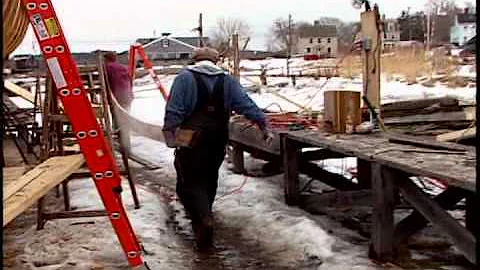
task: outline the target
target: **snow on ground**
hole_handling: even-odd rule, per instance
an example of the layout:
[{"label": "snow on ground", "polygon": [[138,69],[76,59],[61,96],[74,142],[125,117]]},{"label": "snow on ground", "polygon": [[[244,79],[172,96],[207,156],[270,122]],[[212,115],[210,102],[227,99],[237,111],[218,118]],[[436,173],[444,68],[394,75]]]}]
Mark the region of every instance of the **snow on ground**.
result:
[{"label": "snow on ground", "polygon": [[456,74],[458,76],[470,78],[476,78],[476,67],[473,65],[462,65],[458,67]]},{"label": "snow on ground", "polygon": [[[27,242],[23,253],[17,258],[32,269],[128,269],[125,257],[108,218],[104,217],[75,219],[48,221],[44,230],[38,231],[34,226],[21,235],[15,237]],[[149,263],[156,269],[178,269],[179,264],[178,260],[182,260],[183,249],[166,233],[165,221],[167,218],[167,214],[157,195],[139,186],[137,190],[141,199],[142,208],[138,210],[133,209],[133,200],[125,182],[124,184],[123,201],[128,210],[128,215],[132,224],[148,251],[156,255],[149,258]],[[91,179],[70,181],[71,205],[78,210],[102,209],[103,207],[96,189]]]},{"label": "snow on ground", "polygon": [[[294,269],[381,269],[367,258],[367,244],[352,243],[337,235],[352,236],[356,239],[362,239],[359,235],[325,216],[315,216],[295,207],[289,207],[283,202],[283,175],[261,178],[236,175],[228,170],[228,165],[225,161],[220,171],[218,194],[218,199],[214,205],[215,216],[227,227],[239,233],[243,240],[253,242],[274,260],[276,266]],[[50,220],[43,231],[37,231],[32,227],[22,234],[14,237],[14,241],[25,243],[25,248],[16,258],[34,269],[128,269],[126,261],[107,217],[87,219],[96,223],[85,223],[86,219]],[[179,236],[172,233],[168,224],[170,208],[180,207],[178,202],[166,203],[150,188],[139,185],[138,190],[142,205],[142,209],[134,210],[130,191],[124,182],[123,200],[134,228],[149,253],[145,257],[152,269],[195,269],[195,255],[191,249],[186,247]],[[158,177],[153,180],[174,190],[175,172],[173,165],[173,151],[161,143],[144,138],[132,136],[132,152],[162,167],[153,173]],[[132,114],[145,121],[162,125],[165,102],[149,77],[135,80],[135,100],[132,107]],[[384,102],[397,100],[448,95],[456,95],[463,99],[472,100],[475,96],[475,89],[464,88],[450,89],[443,87],[430,88],[396,82],[383,83],[382,92]],[[323,104],[323,92],[317,89],[325,83],[325,79],[298,78],[296,87],[289,85],[282,88],[271,87],[271,91],[276,91],[299,103],[311,105],[315,109],[321,109]],[[72,204],[78,210],[101,208],[101,202],[91,179],[72,181],[70,185]],[[324,89],[340,89],[361,91],[362,85],[359,79],[332,78]],[[260,94],[251,94],[252,98],[262,107],[275,101],[285,110],[298,110],[294,106],[263,90]],[[356,164],[354,159],[330,161],[323,164],[333,171],[342,171]],[[161,76],[163,82],[168,89],[175,76]],[[247,156],[246,167],[258,167],[258,162]],[[268,78],[272,85],[289,81],[285,78]],[[222,195],[238,188],[246,179],[246,184],[239,192],[223,197]],[[319,262],[306,268],[306,262]]]}]

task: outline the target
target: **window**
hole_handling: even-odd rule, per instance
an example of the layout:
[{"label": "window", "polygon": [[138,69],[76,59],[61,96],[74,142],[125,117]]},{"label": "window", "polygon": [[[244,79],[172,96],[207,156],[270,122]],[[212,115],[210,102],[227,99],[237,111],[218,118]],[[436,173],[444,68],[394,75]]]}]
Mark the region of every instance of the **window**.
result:
[{"label": "window", "polygon": [[306,50],[307,53],[311,53],[311,48],[309,47],[307,47]]},{"label": "window", "polygon": [[169,47],[169,40],[167,39],[163,39],[162,42],[162,47],[165,48]]},{"label": "window", "polygon": [[313,38],[310,38],[310,43],[313,43]]},{"label": "window", "polygon": [[395,39],[395,35],[392,35],[391,38],[394,39]]},{"label": "window", "polygon": [[318,43],[321,43],[321,38],[318,38]]},{"label": "window", "polygon": [[330,55],[331,51],[331,48],[329,47],[328,46],[327,51]]},{"label": "window", "polygon": [[388,33],[384,32],[384,39],[387,39],[387,34]]},{"label": "window", "polygon": [[190,57],[190,53],[180,53],[180,59],[189,59]]},{"label": "window", "polygon": [[331,38],[328,38],[327,41],[327,43],[331,43]]}]

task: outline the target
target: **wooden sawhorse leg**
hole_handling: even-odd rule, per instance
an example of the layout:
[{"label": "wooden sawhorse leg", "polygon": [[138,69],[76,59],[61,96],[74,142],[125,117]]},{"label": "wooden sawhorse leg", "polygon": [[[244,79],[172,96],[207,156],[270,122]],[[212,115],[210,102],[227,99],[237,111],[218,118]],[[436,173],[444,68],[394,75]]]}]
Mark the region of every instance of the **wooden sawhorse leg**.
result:
[{"label": "wooden sawhorse leg", "polygon": [[285,200],[288,205],[298,205],[299,203],[300,192],[299,191],[299,174],[300,152],[300,146],[294,141],[290,139],[286,136],[282,136],[281,139],[283,159],[284,173],[284,188]]}]

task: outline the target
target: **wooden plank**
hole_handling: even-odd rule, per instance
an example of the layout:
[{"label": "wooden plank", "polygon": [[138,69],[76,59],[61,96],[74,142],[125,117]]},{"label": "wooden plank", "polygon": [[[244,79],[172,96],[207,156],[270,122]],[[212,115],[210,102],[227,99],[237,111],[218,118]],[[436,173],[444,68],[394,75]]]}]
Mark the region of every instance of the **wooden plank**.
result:
[{"label": "wooden plank", "polygon": [[35,102],[35,98],[33,94],[27,90],[15,84],[10,81],[6,80],[5,82],[4,80],[4,86],[6,90],[17,95],[33,104]]},{"label": "wooden plank", "polygon": [[299,168],[300,154],[300,150],[297,144],[292,140],[288,139],[288,137],[282,137],[283,166],[284,168],[284,188],[285,200],[288,205],[297,205],[299,201]]},{"label": "wooden plank", "polygon": [[453,143],[444,142],[440,142],[430,139],[425,139],[420,137],[412,136],[397,134],[388,134],[387,137],[389,142],[402,144],[403,145],[411,145],[420,147],[424,148],[442,150],[462,151],[466,151],[470,148],[467,146],[461,145]]},{"label": "wooden plank", "polygon": [[[428,196],[407,177],[404,176],[399,179],[396,182],[400,191],[406,200],[411,204],[428,220],[438,228],[445,232],[454,245],[458,248],[471,263],[476,264],[476,241],[474,236],[466,228],[461,226],[457,221]],[[389,177],[401,176],[405,174],[398,171],[393,171],[389,170],[383,173]]]},{"label": "wooden plank", "polygon": [[381,134],[374,133],[365,135],[360,135],[356,134],[352,135],[338,134],[334,135],[315,131],[290,131],[285,133],[287,137],[307,146],[324,148],[349,156],[354,156],[367,161],[374,161],[393,168],[407,172],[412,175],[425,176],[446,181],[448,185],[460,187],[471,191],[475,191],[476,163],[476,155],[474,147],[464,146],[468,150],[460,154],[454,154],[424,153],[425,148],[408,147],[407,151],[402,151],[403,148],[397,144],[391,143]]},{"label": "wooden plank", "polygon": [[4,167],[2,168],[3,176],[3,181],[4,193],[5,191],[5,187],[10,183],[18,179],[27,171],[28,167],[24,166],[16,166],[14,167]]},{"label": "wooden plank", "polygon": [[382,104],[382,112],[386,112],[401,111],[407,110],[407,111],[424,109],[433,105],[438,104],[442,107],[459,106],[459,102],[457,98],[453,97],[447,97],[437,98],[417,99],[413,100],[401,101],[384,104]]},{"label": "wooden plank", "polygon": [[473,128],[469,128],[452,132],[441,134],[436,136],[436,140],[441,142],[456,141],[469,138],[472,138],[476,136],[476,127],[471,127]]},{"label": "wooden plank", "polygon": [[370,251],[370,257],[383,262],[392,260],[393,255],[393,244],[394,222],[394,218],[393,213],[395,205],[395,186],[394,179],[390,174],[385,174],[385,170],[383,166],[377,163],[372,163],[372,186],[374,197],[374,205],[372,221],[372,232],[371,236],[372,244]]},{"label": "wooden plank", "polygon": [[17,180],[12,182],[7,185],[4,185],[3,201],[5,201],[27,185],[32,181],[39,177],[39,176],[45,172],[45,166],[51,167],[49,166],[52,166],[48,162],[42,163],[45,165],[41,166],[37,166],[31,170],[20,176]]},{"label": "wooden plank", "polygon": [[[423,228],[428,224],[428,220],[423,217],[421,213],[416,210],[407,217],[400,221],[397,225],[395,229],[394,236],[394,244],[395,246],[406,241],[409,237],[417,232]],[[466,191],[459,188],[453,187],[446,190],[433,198],[433,199],[441,208],[445,209],[449,209],[456,205],[457,203],[465,197]]]},{"label": "wooden plank", "polygon": [[441,112],[430,114],[422,115],[418,115],[399,117],[393,117],[384,119],[384,123],[387,125],[395,125],[424,123],[447,122],[451,121],[455,122],[464,121],[472,121],[476,120],[475,111],[475,107],[468,107],[462,111],[448,112]]},{"label": "wooden plank", "polygon": [[41,173],[38,177],[31,181],[21,189],[4,201],[3,227],[31,206],[51,189],[59,184],[71,174],[80,168],[85,162],[83,155],[73,155],[71,156],[60,156],[51,158],[36,167],[42,169]]},{"label": "wooden plank", "polygon": [[147,123],[134,117],[129,114],[129,112],[122,108],[118,102],[113,95],[109,95],[111,96],[111,103],[113,106],[113,113],[118,122],[119,127],[120,129],[124,126],[137,133],[138,135],[146,137],[156,141],[165,142],[165,139],[162,131],[163,127],[162,126],[149,123]]}]

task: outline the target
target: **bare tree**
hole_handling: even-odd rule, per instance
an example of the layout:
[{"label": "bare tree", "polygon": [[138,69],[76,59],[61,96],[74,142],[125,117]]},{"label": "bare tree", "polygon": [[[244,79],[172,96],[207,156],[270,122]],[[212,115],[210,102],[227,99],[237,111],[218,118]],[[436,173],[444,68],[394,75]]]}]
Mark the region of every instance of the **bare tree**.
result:
[{"label": "bare tree", "polygon": [[284,52],[288,50],[289,44],[289,24],[288,19],[282,18],[277,18],[273,23],[273,25],[271,26],[267,35],[267,42],[266,46],[269,51],[273,51]]},{"label": "bare tree", "polygon": [[221,18],[217,20],[217,24],[215,30],[211,33],[212,39],[211,43],[214,47],[224,54],[231,49],[231,38],[233,34],[239,34],[239,44],[241,49],[247,44],[250,39],[251,31],[248,23],[240,19],[234,18]]}]

